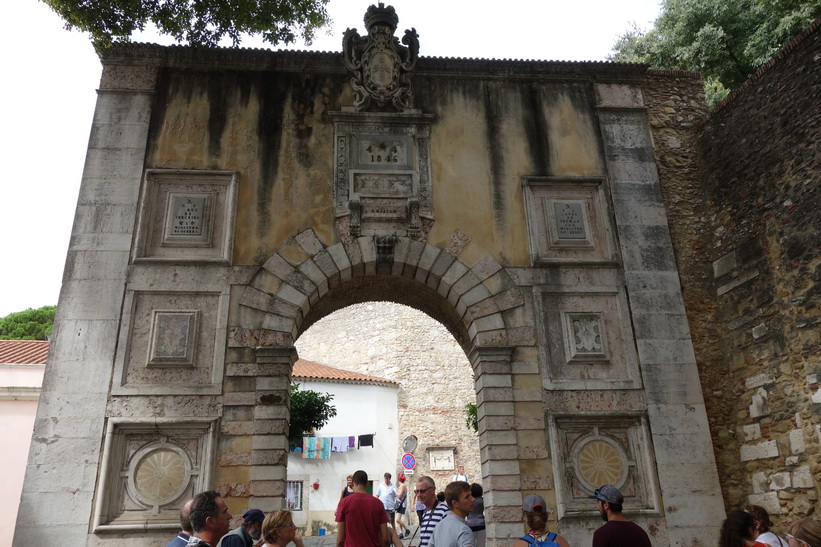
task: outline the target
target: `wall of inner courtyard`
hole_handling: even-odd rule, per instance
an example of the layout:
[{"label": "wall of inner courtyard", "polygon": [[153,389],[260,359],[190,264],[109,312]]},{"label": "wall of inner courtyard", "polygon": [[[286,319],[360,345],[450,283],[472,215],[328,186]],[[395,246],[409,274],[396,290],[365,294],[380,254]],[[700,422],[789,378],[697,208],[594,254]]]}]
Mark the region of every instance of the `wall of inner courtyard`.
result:
[{"label": "wall of inner courtyard", "polygon": [[[455,456],[454,465],[462,464],[471,479],[481,483],[481,466],[478,435],[465,425],[465,406],[476,401],[472,368],[462,349],[443,326],[423,313],[403,305],[387,302],[372,302],[349,306],[323,318],[301,335],[296,344],[300,357],[332,366],[398,381],[399,430],[395,432],[401,442],[408,434],[418,437],[418,445],[414,452],[417,462],[414,476],[408,476],[411,485],[419,475],[431,475],[440,490],[450,481],[456,469],[431,470],[431,448],[437,457],[451,447]],[[384,470],[396,476],[402,469],[398,452],[395,467]]]}]

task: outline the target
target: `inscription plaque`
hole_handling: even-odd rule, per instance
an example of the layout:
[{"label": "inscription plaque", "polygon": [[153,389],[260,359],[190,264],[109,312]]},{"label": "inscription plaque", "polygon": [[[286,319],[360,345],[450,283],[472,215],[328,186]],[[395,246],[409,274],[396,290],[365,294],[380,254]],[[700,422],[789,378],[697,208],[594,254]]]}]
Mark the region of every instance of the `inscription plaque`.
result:
[{"label": "inscription plaque", "polygon": [[404,200],[378,199],[370,199],[362,201],[362,220],[405,220],[407,217],[407,202]]},{"label": "inscription plaque", "polygon": [[199,196],[183,196],[175,195],[172,199],[172,205],[173,217],[171,230],[169,235],[174,236],[201,236],[203,232],[203,217],[206,198]]},{"label": "inscription plaque", "polygon": [[359,163],[364,164],[398,164],[407,165],[407,143],[400,140],[360,140]]},{"label": "inscription plaque", "polygon": [[215,195],[210,193],[176,192],[170,191],[167,195],[165,226],[162,244],[175,247],[184,246],[200,246],[208,244],[211,240],[212,224],[211,220],[214,216]]},{"label": "inscription plaque", "polygon": [[557,202],[554,202],[555,219],[558,239],[587,239],[584,215],[582,203],[578,202]]},{"label": "inscription plaque", "polygon": [[413,178],[411,174],[398,174],[394,175],[382,174],[374,174],[356,173],[354,176],[354,192],[361,196],[386,197],[400,197],[404,198],[411,197],[413,188]]}]

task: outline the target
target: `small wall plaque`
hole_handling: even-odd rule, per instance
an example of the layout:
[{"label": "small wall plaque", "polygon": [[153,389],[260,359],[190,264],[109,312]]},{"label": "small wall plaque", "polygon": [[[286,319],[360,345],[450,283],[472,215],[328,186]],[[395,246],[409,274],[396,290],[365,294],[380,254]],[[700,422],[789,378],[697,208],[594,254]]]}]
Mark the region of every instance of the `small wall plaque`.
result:
[{"label": "small wall plaque", "polygon": [[195,311],[154,311],[147,366],[195,366],[195,350],[197,343],[197,330],[199,313]]},{"label": "small wall plaque", "polygon": [[579,239],[583,240],[587,239],[586,220],[581,202],[575,202],[557,201],[553,203],[555,215],[556,230],[558,239]]},{"label": "small wall plaque", "polygon": [[209,227],[207,222],[210,205],[209,195],[189,195],[169,193],[169,212],[165,238],[181,237],[190,239],[201,238],[207,233]]}]

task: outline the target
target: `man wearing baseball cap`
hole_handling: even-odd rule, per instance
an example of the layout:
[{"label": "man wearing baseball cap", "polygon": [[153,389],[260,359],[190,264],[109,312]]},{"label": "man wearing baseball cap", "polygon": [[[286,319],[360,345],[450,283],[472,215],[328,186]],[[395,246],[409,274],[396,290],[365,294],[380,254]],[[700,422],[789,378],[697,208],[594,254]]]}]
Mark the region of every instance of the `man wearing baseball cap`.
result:
[{"label": "man wearing baseball cap", "polygon": [[243,523],[237,528],[231,531],[223,537],[217,547],[252,547],[260,540],[261,536],[262,523],[265,517],[264,513],[258,509],[250,509],[243,514]]},{"label": "man wearing baseball cap", "polygon": [[606,523],[594,532],[592,547],[616,547],[626,545],[633,547],[651,547],[651,543],[647,534],[642,528],[625,517],[622,512],[624,498],[621,492],[615,487],[611,485],[605,485],[595,491],[589,499],[596,499],[599,512]]}]

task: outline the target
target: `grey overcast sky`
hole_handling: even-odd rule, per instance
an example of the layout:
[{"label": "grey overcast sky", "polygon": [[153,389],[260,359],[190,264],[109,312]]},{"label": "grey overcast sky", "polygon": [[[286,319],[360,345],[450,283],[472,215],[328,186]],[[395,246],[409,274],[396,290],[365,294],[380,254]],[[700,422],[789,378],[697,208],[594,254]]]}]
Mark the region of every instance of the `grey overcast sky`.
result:
[{"label": "grey overcast sky", "polygon": [[[62,20],[45,4],[36,0],[1,0],[0,5],[0,48],[5,76],[0,87],[0,104],[4,104],[4,120],[0,149],[3,172],[3,191],[0,197],[0,318],[15,311],[57,304],[94,107],[101,66],[85,34],[64,30]],[[558,60],[604,60],[616,39],[634,24],[647,30],[658,15],[660,0],[525,0],[484,3],[460,0],[387,0],[399,16],[398,36],[413,26],[419,35],[421,56]],[[363,15],[373,0],[330,0],[327,9],[334,22],[327,35],[321,31],[311,48],[299,43],[290,49],[341,51],[341,37],[347,27],[356,28],[364,35]],[[148,32],[138,40],[167,44],[171,42]],[[247,40],[243,47],[270,47],[257,40]]]}]

